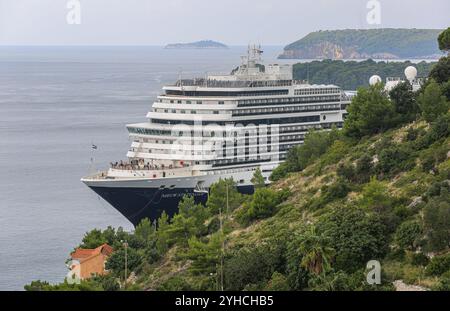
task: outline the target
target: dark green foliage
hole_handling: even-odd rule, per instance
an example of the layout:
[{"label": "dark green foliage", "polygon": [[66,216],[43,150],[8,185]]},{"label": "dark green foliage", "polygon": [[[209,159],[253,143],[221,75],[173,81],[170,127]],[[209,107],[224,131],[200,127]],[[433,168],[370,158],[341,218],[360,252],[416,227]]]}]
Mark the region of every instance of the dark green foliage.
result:
[{"label": "dark green foliage", "polygon": [[408,142],[414,141],[418,138],[419,134],[419,130],[412,127],[408,128],[406,137],[405,137]]},{"label": "dark green foliage", "polygon": [[439,291],[446,291],[446,292],[450,291],[450,277],[443,277],[440,282],[439,284],[435,289]]},{"label": "dark green foliage", "polygon": [[442,115],[446,114],[450,107],[449,101],[447,99],[444,95],[442,89],[438,83],[432,80],[427,83],[423,93],[419,94],[418,102],[423,116],[428,122],[432,122]]},{"label": "dark green foliage", "polygon": [[66,281],[60,284],[52,285],[47,282],[38,281],[34,281],[29,285],[25,285],[24,288],[27,291],[99,291],[104,290],[99,283],[90,280],[88,281],[83,281],[79,284],[70,284]]},{"label": "dark green foliage", "polygon": [[254,173],[253,177],[252,177],[251,181],[255,188],[256,189],[261,188],[265,186],[265,181],[260,168],[257,168]]},{"label": "dark green foliage", "polygon": [[[118,249],[120,250],[115,250],[112,254],[108,259],[105,266],[107,270],[112,270],[115,275],[122,277],[124,273],[125,269],[125,249]],[[133,248],[127,247],[127,267],[128,273],[133,272],[131,271],[136,271],[142,262],[142,258],[138,251]]]},{"label": "dark green foliage", "polygon": [[421,158],[420,156],[421,164],[422,168],[424,172],[428,172],[435,169],[435,166],[444,161],[447,157],[447,153],[449,149],[448,147],[444,145],[445,146],[441,146],[438,148],[432,148],[428,151],[422,154]]},{"label": "dark green foliage", "polygon": [[292,290],[301,290],[307,287],[310,275],[306,268],[302,267],[301,262],[304,256],[304,254],[299,246],[302,238],[300,235],[301,234],[293,234],[290,238],[287,243],[286,254],[286,270],[288,283]]},{"label": "dark green foliage", "polygon": [[446,180],[447,181],[439,182],[434,182],[427,191],[423,197],[427,199],[441,195],[441,193],[444,194],[450,192],[450,185],[448,181]]},{"label": "dark green foliage", "polygon": [[379,161],[377,165],[379,172],[388,176],[392,176],[402,171],[411,169],[415,165],[414,160],[411,156],[412,151],[408,145],[396,145],[389,147],[382,150],[379,155]]},{"label": "dark green foliage", "polygon": [[401,224],[397,229],[395,236],[395,240],[399,247],[404,249],[411,250],[415,248],[419,239],[422,235],[422,228],[419,222],[415,221],[406,221]]},{"label": "dark green foliage", "polygon": [[267,291],[289,291],[290,287],[287,278],[282,274],[278,272],[273,272],[272,277],[267,284],[264,290]]},{"label": "dark green foliage", "polygon": [[203,242],[195,237],[191,237],[188,242],[189,247],[186,255],[185,256],[193,261],[190,268],[191,272],[198,275],[201,274],[205,274],[216,273],[218,264],[219,264],[222,253],[222,249],[223,237],[220,232],[211,235],[207,242]]},{"label": "dark green foliage", "polygon": [[415,95],[412,89],[412,85],[407,81],[406,82],[400,83],[396,86],[389,92],[389,96],[394,104],[394,108],[396,113],[396,118],[395,123],[399,124],[400,123],[409,122],[415,119],[417,114],[419,113],[419,108],[416,99]]},{"label": "dark green foliage", "polygon": [[230,212],[240,206],[243,201],[243,197],[237,190],[236,186],[236,182],[231,179],[220,179],[219,181],[211,186],[207,204],[209,211],[212,215],[218,214],[220,209],[223,213],[227,213],[227,191],[228,193],[228,204]]},{"label": "dark green foliage", "polygon": [[294,172],[301,171],[314,162],[322,155],[325,154],[332,144],[341,137],[337,129],[333,129],[330,131],[310,131],[305,138],[304,144],[291,148],[288,153],[286,162],[284,163],[274,170],[271,176],[271,180],[277,180],[285,176],[289,172]]},{"label": "dark green foliage", "polygon": [[81,243],[80,248],[92,249],[96,248],[101,245],[108,242],[101,230],[97,229],[94,229],[89,232],[86,233],[82,240],[82,245]]},{"label": "dark green foliage", "polygon": [[48,287],[51,285],[46,281],[36,280],[38,281],[33,281],[29,284],[25,285],[24,288],[27,291],[43,291]]},{"label": "dark green foliage", "polygon": [[393,119],[395,116],[395,108],[393,104],[388,98],[383,85],[379,83],[368,88],[360,88],[356,96],[352,100],[351,104],[347,108],[348,115],[344,123],[344,133],[350,137],[360,138],[364,136],[383,132],[388,129],[393,125]]},{"label": "dark green foliage", "polygon": [[336,172],[338,176],[350,182],[354,182],[356,180],[357,176],[356,174],[354,165],[352,163],[344,162],[338,165]]},{"label": "dark green foliage", "polygon": [[430,72],[429,78],[432,79],[438,83],[441,84],[448,82],[450,79],[450,57],[446,56],[448,57],[443,57],[439,59],[438,63],[435,64],[432,68]]},{"label": "dark green foliage", "polygon": [[318,209],[323,207],[327,204],[334,201],[334,200],[339,199],[345,198],[350,191],[351,190],[346,181],[342,179],[338,179],[336,182],[328,186],[323,186],[321,190],[321,194],[319,198],[314,198],[307,204],[308,208],[313,210]]},{"label": "dark green foliage", "polygon": [[379,75],[384,80],[388,77],[403,77],[405,68],[412,65],[416,67],[421,76],[426,77],[435,63],[422,62],[415,64],[408,62],[376,62],[370,59],[361,62],[353,61],[327,60],[304,63],[299,63],[294,65],[293,71],[295,79],[304,80],[309,80],[310,83],[317,84],[334,84],[346,90],[355,90],[361,87],[368,87],[370,77],[375,74]]},{"label": "dark green foliage", "polygon": [[187,245],[188,239],[192,236],[201,236],[206,234],[207,229],[205,225],[205,222],[208,216],[208,211],[202,204],[195,204],[193,196],[184,196],[179,205],[179,212],[173,217],[171,225],[165,230],[167,242],[171,245],[179,243]]},{"label": "dark green foliage", "polygon": [[276,191],[269,188],[260,188],[255,191],[252,199],[249,204],[244,204],[243,209],[240,210],[237,216],[240,223],[244,224],[248,224],[252,221],[259,219],[262,219],[273,216],[275,213],[279,204],[286,200],[289,195],[289,190]]},{"label": "dark green foliage", "polygon": [[448,191],[444,188],[442,188],[440,196],[430,198],[424,209],[424,229],[427,239],[427,249],[431,251],[440,251],[444,250],[450,246],[450,196]]},{"label": "dark green foliage", "polygon": [[225,290],[242,290],[249,284],[266,284],[270,279],[275,271],[282,272],[284,265],[284,260],[282,256],[282,249],[275,245],[263,245],[251,249],[243,248],[238,251],[227,259],[225,263],[224,273],[225,277]]},{"label": "dark green foliage", "polygon": [[411,264],[418,266],[427,266],[429,262],[429,260],[427,256],[422,253],[413,253],[412,252],[410,262],[411,260]]},{"label": "dark green foliage", "polygon": [[355,177],[357,182],[361,183],[365,183],[369,181],[372,173],[373,171],[373,158],[366,153],[356,161],[356,169],[355,171],[356,175]]},{"label": "dark green foliage", "polygon": [[439,49],[443,51],[450,51],[450,27],[440,33],[438,37]]},{"label": "dark green foliage", "polygon": [[447,255],[442,255],[433,257],[430,261],[426,268],[427,274],[437,276],[441,275],[446,272],[450,270],[450,254],[445,254]]},{"label": "dark green foliage", "polygon": [[[277,167],[273,170],[270,176],[270,180],[272,181],[276,181],[281,179],[287,176],[288,174],[288,173],[292,172],[291,167],[290,168],[288,161],[287,163],[286,161],[282,163]],[[288,151],[289,154],[292,151]],[[292,150],[296,147],[293,148],[289,150]]]},{"label": "dark green foliage", "polygon": [[383,258],[386,253],[388,243],[387,230],[381,218],[375,214],[366,211],[366,209],[354,206],[348,206],[341,208],[337,208],[332,211],[321,219],[318,224],[318,230],[330,238],[330,243],[336,251],[334,268],[338,270],[342,270],[350,272],[363,268],[369,260]]},{"label": "dark green foliage", "polygon": [[188,283],[184,277],[179,276],[175,276],[175,277],[170,278],[166,281],[158,286],[156,290],[163,291],[190,291],[194,290],[194,289],[191,284]]},{"label": "dark green foliage", "polygon": [[415,148],[419,150],[424,149],[428,147],[434,143],[439,141],[444,138],[448,137],[450,133],[450,113],[448,113],[439,117],[436,121],[432,123],[430,130],[423,136],[416,140],[415,144]]}]

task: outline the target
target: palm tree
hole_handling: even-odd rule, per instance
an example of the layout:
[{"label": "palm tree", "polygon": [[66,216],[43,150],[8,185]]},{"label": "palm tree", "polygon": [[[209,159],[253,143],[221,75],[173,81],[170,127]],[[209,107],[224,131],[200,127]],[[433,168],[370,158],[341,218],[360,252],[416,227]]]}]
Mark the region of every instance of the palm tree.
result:
[{"label": "palm tree", "polygon": [[329,244],[329,240],[326,236],[317,234],[313,224],[301,237],[301,241],[299,247],[299,251],[304,254],[300,264],[302,268],[304,268],[315,275],[319,275],[331,269],[330,262],[334,254],[334,249],[328,246]]}]

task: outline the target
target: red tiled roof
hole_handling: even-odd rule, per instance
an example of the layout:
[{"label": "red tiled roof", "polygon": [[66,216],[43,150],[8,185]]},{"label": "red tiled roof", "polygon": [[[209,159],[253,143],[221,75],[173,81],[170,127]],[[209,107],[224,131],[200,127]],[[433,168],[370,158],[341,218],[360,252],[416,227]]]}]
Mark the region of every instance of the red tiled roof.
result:
[{"label": "red tiled roof", "polygon": [[104,244],[94,249],[83,249],[79,248],[75,250],[75,251],[71,253],[71,258],[77,260],[81,261],[82,260],[86,260],[91,257],[98,255],[101,253],[107,256],[108,256],[113,252],[113,248],[107,244]]}]

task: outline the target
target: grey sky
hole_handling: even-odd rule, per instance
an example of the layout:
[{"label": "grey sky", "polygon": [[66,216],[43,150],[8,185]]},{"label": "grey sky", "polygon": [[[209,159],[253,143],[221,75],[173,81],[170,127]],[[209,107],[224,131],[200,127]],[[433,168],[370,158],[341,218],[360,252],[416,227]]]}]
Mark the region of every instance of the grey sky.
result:
[{"label": "grey sky", "polygon": [[266,45],[284,45],[296,40],[314,30],[356,28],[391,27],[420,28],[445,28],[450,26],[450,0],[378,0],[381,4],[381,24],[376,26],[370,25],[366,22],[366,16],[369,11],[366,7],[368,0],[201,0],[79,0],[81,4],[81,25],[70,25],[65,21],[68,10],[65,6],[69,0],[0,0],[0,45],[161,45],[174,42],[186,42],[204,39],[218,40],[230,45],[239,45],[251,42],[260,42]]}]

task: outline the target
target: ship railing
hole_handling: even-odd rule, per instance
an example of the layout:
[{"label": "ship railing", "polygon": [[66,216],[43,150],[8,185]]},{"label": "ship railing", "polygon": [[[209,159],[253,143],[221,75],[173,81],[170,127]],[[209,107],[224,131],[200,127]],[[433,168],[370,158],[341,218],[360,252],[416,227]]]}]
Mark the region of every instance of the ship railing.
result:
[{"label": "ship railing", "polygon": [[261,81],[257,80],[249,81],[225,81],[210,79],[198,78],[200,79],[185,79],[177,81],[174,86],[180,87],[187,86],[185,87],[194,86],[216,88],[235,88],[250,87],[248,88],[257,87],[270,87],[291,86],[295,84],[303,84],[308,83],[303,80],[273,80]]},{"label": "ship railing", "polygon": [[132,164],[128,162],[118,162],[114,163],[110,163],[110,168],[115,170],[132,171],[150,171],[171,170],[176,170],[188,168],[191,166],[188,164],[183,164],[179,166],[173,165],[166,165],[162,164],[158,165],[154,164],[146,164],[140,163],[136,164]]}]

